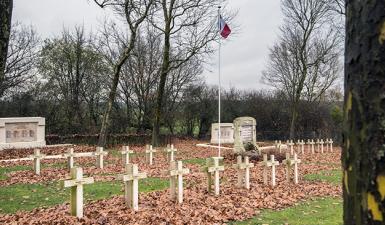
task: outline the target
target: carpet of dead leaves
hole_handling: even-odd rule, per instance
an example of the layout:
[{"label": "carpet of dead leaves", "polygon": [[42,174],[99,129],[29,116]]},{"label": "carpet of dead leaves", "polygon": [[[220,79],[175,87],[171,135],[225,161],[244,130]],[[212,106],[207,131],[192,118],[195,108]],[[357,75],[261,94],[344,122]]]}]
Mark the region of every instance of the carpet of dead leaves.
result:
[{"label": "carpet of dead leaves", "polygon": [[[199,165],[193,164],[187,164],[183,166],[190,168],[190,174],[184,176],[185,181],[184,200],[183,204],[177,204],[170,200],[168,190],[140,194],[140,208],[138,212],[134,212],[125,206],[123,196],[96,201],[86,202],[84,210],[86,216],[80,220],[69,215],[69,204],[65,203],[49,208],[39,208],[29,212],[18,212],[14,214],[0,214],[0,224],[223,224],[230,221],[244,220],[255,216],[262,209],[282,209],[314,197],[329,196],[337,197],[341,195],[341,187],[325,182],[300,180],[298,185],[286,183],[285,169],[284,165],[277,166],[277,186],[273,188],[264,185],[262,179],[262,166],[254,160],[255,167],[251,169],[251,190],[236,187],[237,179],[235,170],[231,168],[231,164],[235,163],[235,157],[228,151],[224,151],[226,169],[221,175],[221,196],[216,196],[206,191],[206,178]],[[334,170],[340,168],[340,149],[336,147],[333,153],[299,154],[299,158],[304,162],[300,165],[300,176],[311,173],[315,173],[321,170]],[[76,158],[76,163],[83,166],[86,176],[93,176],[97,182],[115,179],[116,175],[123,172],[122,161],[120,157],[109,154],[106,158],[106,164],[103,170],[95,168],[95,158]],[[0,186],[5,186],[17,183],[37,183],[55,180],[62,180],[68,178],[68,168],[44,168],[39,176],[34,175],[33,171],[19,171],[11,173],[7,179],[0,182]],[[144,146],[133,146],[133,151],[141,153],[132,159],[134,163],[139,163],[139,170],[147,173],[149,177],[167,177],[166,170],[168,166],[166,154],[160,149],[156,154],[155,164],[151,166],[145,163]],[[174,144],[178,151],[177,160],[185,159],[215,157],[217,153],[215,149],[196,147],[197,141],[179,141]],[[0,152],[0,159],[7,159],[25,157],[32,154],[33,150],[22,150],[15,155],[12,151]],[[43,154],[60,154],[66,152],[68,147],[42,149]],[[20,165],[32,165],[32,161],[25,161],[21,162],[0,163],[0,167]],[[94,147],[88,146],[75,146],[75,152],[85,152],[94,151]],[[65,159],[56,159],[54,160],[44,160],[43,163],[66,163]]]}]

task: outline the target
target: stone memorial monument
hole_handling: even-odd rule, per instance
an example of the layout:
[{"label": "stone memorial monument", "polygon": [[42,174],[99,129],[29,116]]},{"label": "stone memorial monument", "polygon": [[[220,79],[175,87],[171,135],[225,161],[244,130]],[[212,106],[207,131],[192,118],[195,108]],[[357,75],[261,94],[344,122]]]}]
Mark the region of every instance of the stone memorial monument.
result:
[{"label": "stone memorial monument", "polygon": [[39,117],[17,117],[13,118],[0,118],[0,150],[12,148],[32,148],[43,147],[46,145],[45,138],[45,118]]},{"label": "stone memorial monument", "polygon": [[[221,123],[221,143],[224,144],[233,144],[234,142],[234,125],[231,123]],[[219,140],[218,137],[219,127],[219,123],[213,123],[211,129],[211,139],[210,143],[213,144],[218,144]]]},{"label": "stone memorial monument", "polygon": [[240,152],[244,152],[245,150],[245,145],[249,143],[252,144],[257,147],[256,140],[256,121],[254,118],[250,117],[240,117],[235,119],[233,123],[234,125],[234,151],[238,153]]}]

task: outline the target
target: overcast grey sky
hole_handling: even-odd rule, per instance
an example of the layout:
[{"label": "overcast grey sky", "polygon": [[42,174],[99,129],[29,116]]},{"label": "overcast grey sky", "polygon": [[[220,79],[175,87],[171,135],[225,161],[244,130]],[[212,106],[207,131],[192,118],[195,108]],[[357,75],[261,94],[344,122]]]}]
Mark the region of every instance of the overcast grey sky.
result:
[{"label": "overcast grey sky", "polygon": [[[234,87],[242,89],[254,89],[269,88],[261,83],[261,72],[265,67],[267,60],[269,47],[276,41],[279,33],[279,27],[282,21],[282,15],[280,9],[280,0],[229,0],[228,8],[239,12],[236,23],[240,25],[241,30],[239,34],[223,44],[222,51],[222,84],[224,88]],[[71,28],[75,25],[79,25],[84,24],[87,29],[97,30],[98,25],[102,19],[109,15],[107,12],[99,8],[90,0],[15,0],[13,19],[20,22],[33,25],[42,38],[50,37],[60,33],[63,27]],[[217,84],[218,79],[217,60],[217,56],[212,59],[213,66],[205,71],[204,75],[208,84]]]}]

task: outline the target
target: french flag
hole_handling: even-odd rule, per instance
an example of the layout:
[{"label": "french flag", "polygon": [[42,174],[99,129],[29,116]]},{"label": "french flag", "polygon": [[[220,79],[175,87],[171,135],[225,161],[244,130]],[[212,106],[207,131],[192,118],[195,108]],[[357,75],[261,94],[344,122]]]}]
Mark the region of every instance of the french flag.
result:
[{"label": "french flag", "polygon": [[219,18],[219,25],[220,35],[224,38],[226,39],[231,33],[231,29],[230,28],[227,24],[223,19],[221,15]]}]

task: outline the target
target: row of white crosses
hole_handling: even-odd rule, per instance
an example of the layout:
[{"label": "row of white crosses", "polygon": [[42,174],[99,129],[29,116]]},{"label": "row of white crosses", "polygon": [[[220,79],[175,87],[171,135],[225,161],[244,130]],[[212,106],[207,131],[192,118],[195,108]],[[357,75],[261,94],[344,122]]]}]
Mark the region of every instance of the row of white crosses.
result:
[{"label": "row of white crosses", "polygon": [[254,164],[249,162],[249,158],[248,156],[244,157],[244,163],[242,160],[242,156],[237,156],[237,163],[233,165],[233,169],[234,167],[237,171],[238,179],[238,187],[243,187],[247,189],[250,189],[250,168],[254,168]]},{"label": "row of white crosses", "polygon": [[[224,171],[225,167],[220,165],[220,161],[224,159],[221,157],[214,157],[206,159],[206,165],[204,169],[207,175],[207,189],[209,193],[212,192],[212,187],[214,184],[214,194],[219,196],[220,190],[219,191],[220,184],[220,177],[219,172]],[[233,165],[233,168],[237,170],[237,180],[238,178],[237,186],[247,188],[245,189],[250,189],[250,168],[254,168],[254,164],[249,162],[249,157],[244,157],[244,161],[242,160],[242,156],[237,156],[237,163]],[[270,155],[270,161],[268,161],[266,153],[263,157],[263,162],[261,163],[264,167],[263,174],[263,180],[265,185],[268,185],[268,170],[271,166],[271,184],[273,187],[276,186],[276,168],[279,164],[279,162],[275,160],[274,155]],[[286,158],[283,162],[284,165],[286,165],[286,169],[287,181],[290,182],[291,178],[291,171],[293,171],[293,182],[298,185],[298,164],[302,162],[298,158],[296,153],[294,153],[294,158],[290,158],[290,154],[287,152]]]},{"label": "row of white crosses", "polygon": [[[78,157],[96,157],[96,167],[102,169],[103,169],[104,165],[104,158],[108,153],[104,151],[102,147],[97,147],[95,152],[79,153],[75,153],[73,148],[68,149],[67,153],[64,153],[62,156],[67,159],[68,168],[71,170],[74,166],[75,158]],[[41,160],[42,160],[49,157],[45,154],[41,154],[40,149],[34,149],[34,154],[29,156],[29,158],[33,159],[34,163],[33,164],[34,171],[36,175],[40,175],[41,171]]]},{"label": "row of white crosses", "polygon": [[[315,145],[317,145],[317,152],[325,153],[324,152],[324,144],[326,144],[326,151],[329,152],[333,152],[333,143],[334,143],[332,139],[326,139],[326,141],[317,139],[316,141],[308,139],[306,143],[304,140],[299,140],[295,143],[291,140],[287,140],[287,146],[288,144],[290,150],[290,154],[293,155],[294,153],[294,146],[297,145],[298,147],[297,151],[298,149],[303,155],[305,151],[305,144],[307,144],[309,153],[311,152],[313,155],[315,152]],[[282,150],[282,142],[280,141],[275,141],[275,147],[281,154]]]},{"label": "row of white crosses", "polygon": [[[69,148],[67,152],[61,155],[63,157],[67,159],[68,168],[70,169],[74,168],[75,158],[80,157],[96,157],[96,167],[100,169],[104,169],[104,158],[109,152],[104,151],[103,147],[97,147],[95,152],[75,153],[73,148]],[[28,157],[34,161],[33,166],[35,174],[40,175],[41,171],[41,160],[48,158],[45,154],[41,154],[40,149],[35,149],[33,154]],[[121,152],[123,160],[123,166],[129,163],[130,159],[129,155],[135,153],[129,149],[129,146],[123,146]],[[151,145],[146,145],[146,157],[147,161],[151,166],[153,163],[154,152],[158,152],[153,149]],[[174,153],[178,150],[172,145],[166,149],[170,156],[170,161],[174,161]]]},{"label": "row of white crosses", "polygon": [[[268,157],[265,153],[263,156],[263,162],[261,163],[264,167],[263,172],[263,181],[265,185],[268,185],[268,170],[270,166],[271,168],[271,176],[270,174],[271,180],[271,186],[276,186],[276,166],[279,166],[279,162],[275,160],[274,154],[270,156],[270,160],[269,162]],[[290,158],[290,154],[288,153],[286,154],[286,158],[282,163],[286,166],[286,170],[287,182],[290,182],[290,176],[292,169],[293,171],[293,180],[295,184],[298,184],[298,164],[302,162],[301,161],[300,158],[299,160],[296,153],[294,153],[294,158],[292,159]]]},{"label": "row of white crosses", "polygon": [[[139,180],[147,177],[146,173],[140,173],[138,169],[138,165],[129,163],[129,154],[133,153],[127,145],[122,148],[123,161],[125,163],[125,173],[117,177],[124,182],[125,190],[124,198],[127,205],[134,210],[138,210]],[[79,218],[83,216],[83,184],[90,184],[94,182],[93,178],[83,178],[83,172],[81,168],[71,168],[71,180],[64,181],[64,187],[71,187],[71,214]],[[182,160],[177,162],[173,160],[170,163],[169,171],[170,181],[170,195],[172,199],[179,203],[183,203],[183,175],[190,173],[189,169],[183,168]],[[215,195],[219,195],[220,191],[220,176],[219,172],[224,171],[224,166],[220,165],[220,161],[224,159],[221,157],[213,157],[207,159],[205,168],[208,178],[208,192],[212,192],[212,187],[214,184],[214,191]],[[249,162],[249,158],[245,156],[243,162],[241,156],[237,156],[237,163],[232,166],[237,170],[238,178],[238,186],[248,189],[250,188],[250,168],[254,167],[254,164]],[[295,153],[294,159],[290,159],[290,155],[288,153],[286,159],[283,163],[287,165],[287,180],[290,180],[290,172],[292,167],[294,167],[294,182],[298,184],[298,164],[300,161]],[[264,161],[261,163],[265,166],[264,171],[264,182],[267,186],[267,171],[268,167],[272,167],[272,172],[271,176],[272,180],[272,186],[276,186],[275,175],[275,166],[279,166],[279,162],[274,160],[274,155],[271,156],[271,161],[267,161],[267,155],[264,155]],[[170,159],[174,159],[173,153],[177,151],[172,146],[168,146],[166,150],[170,155]],[[151,158],[154,151],[149,145],[146,149],[147,149],[151,160]],[[97,152],[101,153],[103,149],[99,149]],[[102,156],[105,154],[97,154]]]},{"label": "row of white crosses", "polygon": [[[154,163],[154,154],[158,151],[154,149],[152,145],[146,145],[145,150],[146,157],[146,161],[149,165],[153,165]],[[133,151],[129,149],[129,146],[123,146],[122,149],[121,153],[123,157],[123,165],[128,164],[130,160],[129,155],[134,153]],[[169,143],[165,149],[166,154],[167,152],[167,158],[169,161],[170,162],[174,161],[175,157],[175,152],[176,154],[177,150],[172,144],[170,146]]]},{"label": "row of white crosses", "polygon": [[317,152],[325,153],[324,152],[324,144],[326,144],[326,151],[329,152],[333,152],[333,143],[334,143],[332,139],[326,139],[326,141],[325,142],[322,138],[321,140],[317,139],[316,142],[312,139],[308,139],[307,143],[309,146],[308,148],[310,153],[314,154],[315,152],[315,150],[314,145],[317,144]]},{"label": "row of white crosses", "polygon": [[[147,177],[146,173],[139,173],[137,164],[130,164],[130,154],[135,153],[127,146],[123,146],[121,151],[123,164],[125,167],[125,174],[119,175],[118,178],[124,182],[125,190],[125,200],[127,205],[134,210],[138,210],[138,181]],[[74,157],[79,156],[74,151],[72,147],[64,156],[68,158],[68,164],[71,169],[71,176],[72,180],[65,181],[64,186],[67,187],[71,187],[71,214],[78,217],[83,217],[83,184],[88,184],[93,183],[93,178],[83,178],[82,168],[73,168],[74,164]],[[178,180],[178,187],[176,192],[172,190],[176,190],[175,186],[172,186],[177,182],[169,182],[173,184],[171,186],[172,194],[177,193],[177,199],[180,204],[183,200],[183,182],[182,175],[188,173],[188,169],[182,169],[182,163],[180,160],[177,164],[173,161],[172,165],[176,165],[170,168],[170,180]],[[103,169],[103,157],[108,153],[103,151],[103,147],[97,147],[96,152],[92,155],[97,156],[97,167]],[[151,146],[147,144],[146,149],[147,160],[151,166],[153,163],[153,153],[157,152]],[[177,150],[172,145],[170,150],[166,151],[171,153],[170,159],[174,161],[174,154]],[[40,154],[38,149],[35,153],[35,161],[38,161],[45,156]],[[38,162],[37,165],[41,165]]]}]

